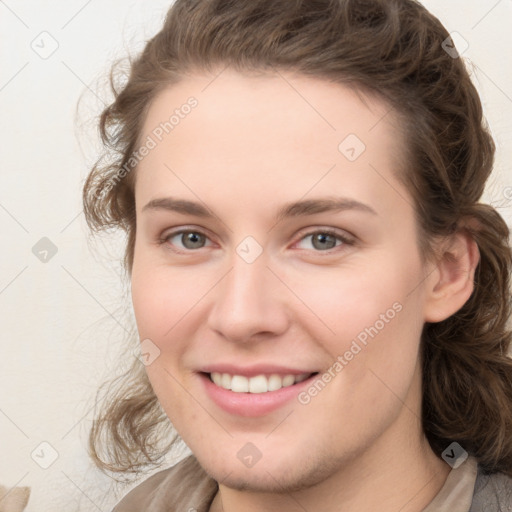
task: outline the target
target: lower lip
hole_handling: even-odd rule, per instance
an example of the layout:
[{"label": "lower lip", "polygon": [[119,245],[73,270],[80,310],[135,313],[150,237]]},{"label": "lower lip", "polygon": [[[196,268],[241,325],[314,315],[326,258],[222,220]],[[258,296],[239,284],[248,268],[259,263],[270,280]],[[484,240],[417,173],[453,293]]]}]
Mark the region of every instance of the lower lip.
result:
[{"label": "lower lip", "polygon": [[228,390],[218,386],[211,381],[209,376],[205,374],[199,374],[205,388],[207,394],[213,402],[225,411],[231,414],[246,417],[254,417],[266,415],[274,411],[293,399],[317,377],[317,373],[303,381],[290,386],[284,387],[278,390],[262,393],[239,393]]}]

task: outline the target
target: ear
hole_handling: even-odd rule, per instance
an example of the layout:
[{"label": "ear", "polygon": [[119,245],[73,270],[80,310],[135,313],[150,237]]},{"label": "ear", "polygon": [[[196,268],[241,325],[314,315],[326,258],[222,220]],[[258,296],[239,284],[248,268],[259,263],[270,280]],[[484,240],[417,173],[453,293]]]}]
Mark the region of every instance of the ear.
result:
[{"label": "ear", "polygon": [[443,321],[458,311],[467,302],[473,291],[475,270],[480,259],[480,255],[478,247],[472,236],[466,230],[460,230],[443,243],[434,270],[430,273],[426,283],[426,292],[424,316],[426,322],[433,323]]}]

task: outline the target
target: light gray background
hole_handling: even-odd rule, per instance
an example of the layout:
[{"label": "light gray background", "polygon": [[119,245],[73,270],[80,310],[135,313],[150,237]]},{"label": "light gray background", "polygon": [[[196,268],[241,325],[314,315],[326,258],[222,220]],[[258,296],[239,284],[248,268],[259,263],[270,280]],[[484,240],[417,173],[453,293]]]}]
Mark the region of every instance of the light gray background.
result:
[{"label": "light gray background", "polygon": [[[82,0],[44,2],[33,0],[0,0],[0,231],[1,235],[0,296],[1,332],[0,393],[0,485],[31,486],[32,493],[27,512],[109,511],[118,498],[108,479],[92,467],[85,449],[87,432],[93,416],[94,395],[99,383],[118,367],[124,339],[132,327],[128,284],[122,282],[122,270],[119,259],[123,249],[121,237],[106,237],[93,244],[88,238],[81,207],[81,185],[99,150],[94,121],[108,95],[105,91],[105,78],[113,59],[137,50],[160,28],[170,1]],[[486,115],[498,147],[496,171],[486,191],[486,199],[499,207],[510,226],[512,219],[512,66],[512,0],[424,0],[424,4],[441,19],[449,31],[457,31],[470,45],[462,56],[472,62],[474,80],[482,96]],[[42,262],[31,250],[44,236],[51,240],[59,252]],[[49,463],[54,449],[59,456],[47,470],[37,464]],[[77,123],[74,116],[79,96],[83,95]]]}]

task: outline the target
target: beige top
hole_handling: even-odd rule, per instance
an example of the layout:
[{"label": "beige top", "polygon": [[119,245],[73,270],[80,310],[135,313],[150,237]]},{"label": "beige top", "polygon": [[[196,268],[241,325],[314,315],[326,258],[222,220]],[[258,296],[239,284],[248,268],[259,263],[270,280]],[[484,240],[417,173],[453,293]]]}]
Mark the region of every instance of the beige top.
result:
[{"label": "beige top", "polygon": [[[156,473],[131,490],[111,512],[208,512],[218,488],[217,484],[201,467],[194,456],[189,456],[171,468]],[[456,469],[452,469],[443,487],[423,512],[491,512],[495,511],[512,512],[512,501],[511,497],[512,479],[500,474],[485,477],[479,473],[476,459],[469,457]]]}]

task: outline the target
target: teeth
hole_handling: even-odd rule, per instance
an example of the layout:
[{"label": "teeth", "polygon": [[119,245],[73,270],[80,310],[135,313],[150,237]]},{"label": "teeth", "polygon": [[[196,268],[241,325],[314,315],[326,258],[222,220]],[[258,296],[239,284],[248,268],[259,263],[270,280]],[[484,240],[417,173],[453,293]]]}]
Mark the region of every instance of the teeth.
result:
[{"label": "teeth", "polygon": [[226,389],[231,389],[231,376],[228,374],[222,374],[219,382],[216,382],[216,384],[225,388]]},{"label": "teeth", "polygon": [[212,372],[210,375],[212,381],[218,386],[231,391],[239,393],[262,393],[279,390],[283,387],[288,387],[296,383],[301,382],[308,378],[311,374],[306,373],[298,375],[289,374],[281,376],[282,375],[273,374],[268,377],[264,375],[260,375],[249,378],[241,375],[232,375],[224,373]]},{"label": "teeth", "polygon": [[[248,379],[244,379],[248,381],[248,391],[251,393],[263,393],[268,391],[268,382],[266,377],[262,375],[254,377]],[[237,377],[234,375],[233,380]]]},{"label": "teeth", "polygon": [[249,392],[249,379],[243,376],[235,375],[232,378],[230,387],[232,391],[237,392]]},{"label": "teeth", "polygon": [[271,375],[269,379],[268,380],[268,391],[274,391],[280,389],[282,386],[282,380],[280,376],[278,375]]}]

